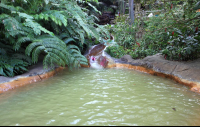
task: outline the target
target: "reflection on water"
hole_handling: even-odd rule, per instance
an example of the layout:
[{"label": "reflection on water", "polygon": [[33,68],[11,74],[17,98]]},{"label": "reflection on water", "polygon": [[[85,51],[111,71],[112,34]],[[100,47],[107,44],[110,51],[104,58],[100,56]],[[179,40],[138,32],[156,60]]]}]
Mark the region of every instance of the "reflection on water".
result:
[{"label": "reflection on water", "polygon": [[199,118],[200,120],[200,108],[199,95],[188,90],[188,88],[170,80],[131,70],[125,69],[100,69],[82,68],[72,72],[64,71],[50,79],[35,83],[0,94],[0,111],[0,126],[7,125],[35,126],[40,125],[56,126],[73,125],[111,125],[146,126],[144,125],[154,126],[161,125],[159,126],[175,125],[179,126],[200,125]]}]

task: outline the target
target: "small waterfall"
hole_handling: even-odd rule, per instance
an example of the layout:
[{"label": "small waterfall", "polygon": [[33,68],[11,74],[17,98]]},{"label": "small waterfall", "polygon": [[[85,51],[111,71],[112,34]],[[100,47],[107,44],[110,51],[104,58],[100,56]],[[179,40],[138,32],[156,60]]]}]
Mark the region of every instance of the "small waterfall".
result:
[{"label": "small waterfall", "polygon": [[97,60],[98,59],[96,55],[96,58],[95,56],[91,56],[89,61],[90,65],[91,68],[102,69],[104,67],[100,65]]},{"label": "small waterfall", "polygon": [[110,56],[106,53],[104,51],[108,45],[112,43],[113,45],[114,39],[113,35],[111,39],[112,39],[112,40],[108,42],[107,40],[104,40],[104,44],[101,43],[97,45],[92,46],[89,50],[87,54],[85,55],[89,62],[89,67],[98,69],[102,69],[107,67],[109,63],[112,63],[113,65],[114,62]]}]

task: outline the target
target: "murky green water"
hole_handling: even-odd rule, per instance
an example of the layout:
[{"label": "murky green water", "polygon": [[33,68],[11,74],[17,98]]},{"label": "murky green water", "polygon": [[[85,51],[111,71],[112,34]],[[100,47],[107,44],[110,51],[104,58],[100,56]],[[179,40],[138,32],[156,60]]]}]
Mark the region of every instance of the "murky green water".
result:
[{"label": "murky green water", "polygon": [[186,87],[168,79],[126,69],[105,69],[99,70],[87,68],[82,68],[72,72],[64,71],[55,76],[54,77],[41,82],[35,83],[0,94],[0,125],[21,125],[29,126],[46,125],[50,126],[79,125],[131,125],[139,125],[137,126],[147,125],[151,126],[156,125],[178,125],[176,126],[185,125],[200,125],[200,95],[192,92]]}]

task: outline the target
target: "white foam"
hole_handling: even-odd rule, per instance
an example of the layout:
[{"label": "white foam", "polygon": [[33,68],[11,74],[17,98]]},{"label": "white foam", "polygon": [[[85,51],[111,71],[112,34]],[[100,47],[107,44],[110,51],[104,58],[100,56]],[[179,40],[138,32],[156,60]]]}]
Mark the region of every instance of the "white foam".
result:
[{"label": "white foam", "polygon": [[90,58],[90,67],[93,68],[98,69],[102,69],[104,67],[102,66],[97,62],[97,58],[95,57],[95,60],[91,60],[93,59],[91,58],[95,56],[92,56]]}]

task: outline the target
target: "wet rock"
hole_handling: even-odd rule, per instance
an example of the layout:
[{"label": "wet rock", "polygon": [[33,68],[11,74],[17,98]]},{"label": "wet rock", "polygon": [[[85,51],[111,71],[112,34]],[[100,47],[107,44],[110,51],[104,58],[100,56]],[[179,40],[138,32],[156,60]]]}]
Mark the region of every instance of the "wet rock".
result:
[{"label": "wet rock", "polygon": [[129,55],[125,55],[121,57],[120,60],[126,62],[132,62],[133,60],[131,56]]},{"label": "wet rock", "polygon": [[172,74],[176,76],[180,77],[184,79],[188,79],[192,81],[200,81],[200,68],[198,67],[200,63],[197,65],[195,66],[197,67],[193,67],[189,65],[185,64],[178,64],[173,73]]}]

